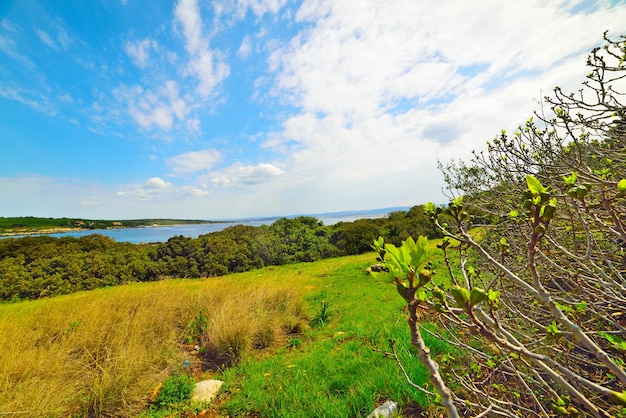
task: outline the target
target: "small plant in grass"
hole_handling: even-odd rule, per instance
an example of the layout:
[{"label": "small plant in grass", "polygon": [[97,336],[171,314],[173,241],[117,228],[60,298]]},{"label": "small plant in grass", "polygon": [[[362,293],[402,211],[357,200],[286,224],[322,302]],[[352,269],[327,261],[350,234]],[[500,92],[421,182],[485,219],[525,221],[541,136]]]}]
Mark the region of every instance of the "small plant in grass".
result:
[{"label": "small plant in grass", "polygon": [[332,312],[331,302],[331,298],[328,293],[329,292],[325,289],[315,296],[312,303],[315,309],[310,321],[310,325],[313,327],[321,327],[325,325],[329,322]]},{"label": "small plant in grass", "polygon": [[297,348],[302,344],[302,340],[300,338],[296,337],[292,337],[288,339],[287,343],[287,347],[292,348],[292,349]]},{"label": "small plant in grass", "polygon": [[320,327],[325,325],[329,320],[331,313],[331,309],[329,300],[324,299],[319,301],[319,306],[317,311],[313,317],[311,323],[312,327]]},{"label": "small plant in grass", "polygon": [[184,339],[186,343],[192,343],[198,340],[206,330],[208,323],[208,318],[204,310],[201,309],[198,313],[189,323],[187,327],[186,331],[184,335]]},{"label": "small plant in grass", "polygon": [[172,375],[165,380],[155,400],[154,405],[161,407],[165,407],[189,400],[195,387],[196,382],[192,377],[182,374],[177,375]]}]

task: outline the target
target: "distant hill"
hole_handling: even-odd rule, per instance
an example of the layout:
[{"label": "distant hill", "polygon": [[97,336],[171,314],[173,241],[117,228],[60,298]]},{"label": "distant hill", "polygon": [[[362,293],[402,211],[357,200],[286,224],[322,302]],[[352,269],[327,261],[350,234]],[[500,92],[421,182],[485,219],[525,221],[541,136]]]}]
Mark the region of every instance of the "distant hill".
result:
[{"label": "distant hill", "polygon": [[331,212],[285,215],[279,216],[255,217],[236,219],[229,220],[228,222],[247,221],[267,221],[276,220],[282,218],[296,218],[302,216],[308,216],[318,218],[334,218],[347,217],[363,215],[363,217],[368,217],[368,215],[383,215],[391,212],[400,211],[407,211],[413,206],[396,206],[398,207],[393,207],[359,210],[351,210]]},{"label": "distant hill", "polygon": [[391,207],[374,209],[364,210],[341,211],[335,212],[330,212],[313,215],[312,216],[337,217],[359,215],[367,215],[386,214],[391,212],[400,211],[407,211],[413,206],[398,206],[396,207]]}]

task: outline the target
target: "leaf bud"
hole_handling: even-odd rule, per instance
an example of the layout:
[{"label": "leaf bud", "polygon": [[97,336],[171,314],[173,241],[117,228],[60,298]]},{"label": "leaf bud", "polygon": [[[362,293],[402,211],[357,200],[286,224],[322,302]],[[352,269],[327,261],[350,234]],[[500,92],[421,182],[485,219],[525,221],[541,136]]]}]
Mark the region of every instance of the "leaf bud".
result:
[{"label": "leaf bud", "polygon": [[614,403],[619,405],[626,406],[626,391],[623,391],[620,393],[613,391],[608,395],[608,396],[610,400]]},{"label": "leaf bud", "polygon": [[429,282],[431,280],[432,276],[432,271],[427,269],[423,269],[419,272],[418,279],[418,285],[419,287],[423,286]]}]

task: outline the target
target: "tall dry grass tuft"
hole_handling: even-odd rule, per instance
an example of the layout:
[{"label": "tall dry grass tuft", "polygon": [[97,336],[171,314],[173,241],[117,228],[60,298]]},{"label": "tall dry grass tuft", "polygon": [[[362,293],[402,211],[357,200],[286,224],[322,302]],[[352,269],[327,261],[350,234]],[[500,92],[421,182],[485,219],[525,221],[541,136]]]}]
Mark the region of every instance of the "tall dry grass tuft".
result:
[{"label": "tall dry grass tuft", "polygon": [[227,295],[214,303],[214,309],[209,312],[207,325],[200,336],[200,342],[205,352],[206,367],[219,369],[238,363],[242,358],[253,350],[266,348],[275,344],[281,336],[300,331],[306,316],[304,303],[296,291],[292,289],[264,287],[266,288],[255,288],[254,291],[239,293],[234,297]]},{"label": "tall dry grass tuft", "polygon": [[129,285],[49,299],[0,306],[0,413],[23,417],[110,416],[134,416],[145,407],[151,388],[166,376],[171,368],[180,364],[180,344],[185,330],[200,310],[206,314],[207,324],[202,339],[231,363],[240,359],[253,348],[271,346],[286,328],[302,321],[305,306],[296,291],[288,288],[257,288],[242,285],[236,294],[229,290],[231,284],[223,280],[193,281],[167,281]]}]

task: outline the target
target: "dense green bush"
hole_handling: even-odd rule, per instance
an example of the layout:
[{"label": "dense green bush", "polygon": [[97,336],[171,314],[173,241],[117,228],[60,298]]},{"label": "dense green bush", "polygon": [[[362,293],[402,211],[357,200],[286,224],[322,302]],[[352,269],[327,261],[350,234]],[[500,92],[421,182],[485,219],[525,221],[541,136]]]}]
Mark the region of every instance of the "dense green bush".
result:
[{"label": "dense green bush", "polygon": [[149,253],[153,250],[149,246],[120,243],[101,235],[92,235],[79,238],[68,237],[59,239],[45,236],[38,237],[12,238],[0,240],[0,299],[5,300],[31,299],[62,294],[137,281],[146,280],[148,267],[150,263]]}]

